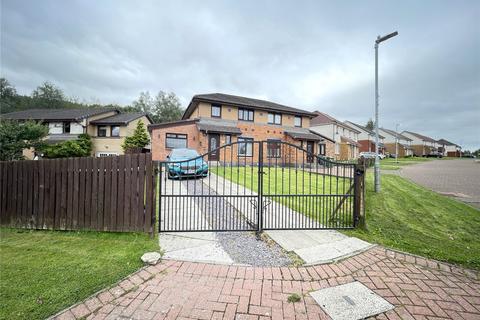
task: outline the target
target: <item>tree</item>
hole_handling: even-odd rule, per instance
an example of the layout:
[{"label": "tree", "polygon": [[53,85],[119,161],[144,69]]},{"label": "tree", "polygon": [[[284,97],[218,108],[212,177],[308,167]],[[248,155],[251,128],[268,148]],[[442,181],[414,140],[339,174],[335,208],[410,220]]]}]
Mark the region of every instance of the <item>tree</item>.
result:
[{"label": "tree", "polygon": [[32,121],[22,122],[7,120],[2,120],[0,123],[0,160],[3,161],[20,160],[24,159],[22,152],[24,149],[33,148],[40,148],[43,144],[42,140],[48,133],[48,128],[41,124]]},{"label": "tree", "polygon": [[473,154],[474,155],[478,158],[480,157],[480,149],[478,149],[474,151]]},{"label": "tree", "polygon": [[146,92],[141,92],[139,98],[132,103],[133,104],[133,108],[139,111],[147,113],[150,115],[152,114],[152,109],[154,108],[155,102],[148,91],[144,91]]},{"label": "tree", "polygon": [[183,112],[181,105],[177,96],[173,92],[167,93],[160,91],[155,99],[154,105],[152,109],[152,117],[154,122],[158,123],[179,120],[181,119]]},{"label": "tree", "polygon": [[35,108],[63,108],[66,104],[66,100],[63,91],[59,88],[58,88],[53,84],[49,82],[44,82],[42,85],[37,87],[32,93],[32,103]]},{"label": "tree", "polygon": [[142,121],[138,121],[136,128],[132,136],[127,136],[124,141],[122,147],[125,153],[130,153],[137,152],[144,147],[149,144],[150,140],[149,135]]},{"label": "tree", "polygon": [[144,112],[148,114],[152,118],[154,122],[158,123],[170,121],[180,120],[182,116],[183,112],[180,102],[177,96],[173,92],[167,93],[161,90],[153,99],[148,91],[144,91],[146,92],[141,92],[139,97],[137,100],[133,101],[132,106],[127,108],[128,110],[132,110]]},{"label": "tree", "polygon": [[76,140],[70,140],[59,143],[53,145],[45,146],[41,149],[45,158],[56,158],[77,157],[81,157],[90,156],[92,151],[92,142],[90,136],[87,134],[80,134]]},{"label": "tree", "polygon": [[15,87],[9,83],[7,79],[3,78],[0,78],[0,105],[1,113],[6,113],[14,111],[16,107],[16,103],[17,93]]},{"label": "tree", "polygon": [[368,129],[373,131],[375,126],[375,124],[372,119],[369,119],[366,125],[364,126]]}]

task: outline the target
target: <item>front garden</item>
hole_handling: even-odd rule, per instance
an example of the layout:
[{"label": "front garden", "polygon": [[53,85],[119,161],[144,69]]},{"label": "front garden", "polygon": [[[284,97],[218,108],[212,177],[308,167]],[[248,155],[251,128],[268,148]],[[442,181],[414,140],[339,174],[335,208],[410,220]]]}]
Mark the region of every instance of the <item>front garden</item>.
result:
[{"label": "front garden", "polygon": [[0,228],[0,268],[1,272],[0,283],[0,319],[43,319],[73,304],[86,298],[97,291],[110,285],[138,269],[143,265],[140,256],[147,251],[159,251],[158,239],[151,239],[147,234],[134,234],[91,232],[36,231]]}]

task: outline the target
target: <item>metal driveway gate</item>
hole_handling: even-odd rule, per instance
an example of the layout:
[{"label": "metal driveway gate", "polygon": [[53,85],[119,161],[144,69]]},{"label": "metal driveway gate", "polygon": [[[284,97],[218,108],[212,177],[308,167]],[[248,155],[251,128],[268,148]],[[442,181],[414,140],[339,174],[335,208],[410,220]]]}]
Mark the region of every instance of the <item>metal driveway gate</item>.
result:
[{"label": "metal driveway gate", "polygon": [[[246,138],[236,142],[227,144],[194,158],[177,158],[173,161],[157,162],[158,172],[159,232],[218,231],[257,231],[273,229],[343,229],[356,227],[360,209],[358,176],[363,173],[356,172],[356,164],[331,161],[307,151],[300,146],[277,140],[255,141]],[[311,145],[303,144],[310,149]]]}]

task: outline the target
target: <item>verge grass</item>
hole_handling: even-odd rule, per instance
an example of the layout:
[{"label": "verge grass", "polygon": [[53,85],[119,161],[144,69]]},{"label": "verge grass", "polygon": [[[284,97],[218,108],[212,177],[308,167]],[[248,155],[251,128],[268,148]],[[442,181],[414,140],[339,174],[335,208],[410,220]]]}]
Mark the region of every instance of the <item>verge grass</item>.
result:
[{"label": "verge grass", "polygon": [[143,253],[149,251],[159,251],[158,239],[150,239],[147,234],[51,231],[38,231],[4,228],[0,228],[0,319],[43,319],[69,306],[86,298],[97,291],[110,285],[138,269],[143,265],[140,258]]}]

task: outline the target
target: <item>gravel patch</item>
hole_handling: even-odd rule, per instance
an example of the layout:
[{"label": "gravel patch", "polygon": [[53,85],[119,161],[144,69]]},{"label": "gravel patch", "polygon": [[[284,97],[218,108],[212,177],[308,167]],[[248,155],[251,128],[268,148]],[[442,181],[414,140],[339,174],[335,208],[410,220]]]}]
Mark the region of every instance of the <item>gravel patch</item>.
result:
[{"label": "gravel patch", "polygon": [[[217,232],[216,235],[220,244],[235,262],[239,264],[246,264],[254,266],[286,266],[292,264],[292,261],[282,249],[279,245],[272,241],[267,243],[261,237],[257,237],[256,232],[241,231],[227,231],[225,232]],[[240,212],[227,201],[220,197],[206,197],[201,200],[202,212],[212,227],[217,226],[219,227],[233,225],[242,227],[246,229],[253,228],[256,221],[250,221]],[[200,179],[181,182],[190,194],[202,190],[203,183]],[[203,185],[203,194],[217,195],[217,193],[207,186]],[[229,214],[217,214],[220,212]]]}]

